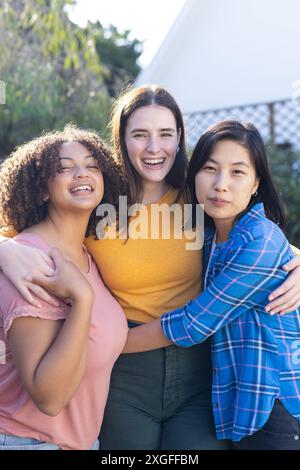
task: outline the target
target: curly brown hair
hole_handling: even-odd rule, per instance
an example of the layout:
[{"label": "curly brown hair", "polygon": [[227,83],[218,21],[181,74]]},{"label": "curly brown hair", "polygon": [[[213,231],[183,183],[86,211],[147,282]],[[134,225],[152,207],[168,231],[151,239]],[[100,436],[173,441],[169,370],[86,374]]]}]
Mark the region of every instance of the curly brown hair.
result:
[{"label": "curly brown hair", "polygon": [[[47,183],[49,179],[62,171],[59,154],[60,146],[66,142],[78,142],[87,148],[96,159],[103,174],[104,180],[104,190],[103,203],[111,203],[118,209],[118,195],[126,193],[126,186],[121,167],[113,157],[110,150],[95,131],[80,129],[69,123],[62,131],[55,131],[48,133],[20,146],[1,164],[0,171],[0,226],[7,227],[19,233],[25,229],[42,221],[48,215],[47,204],[43,201],[47,188]],[[97,219],[95,209],[91,215],[86,234],[95,234]]]}]

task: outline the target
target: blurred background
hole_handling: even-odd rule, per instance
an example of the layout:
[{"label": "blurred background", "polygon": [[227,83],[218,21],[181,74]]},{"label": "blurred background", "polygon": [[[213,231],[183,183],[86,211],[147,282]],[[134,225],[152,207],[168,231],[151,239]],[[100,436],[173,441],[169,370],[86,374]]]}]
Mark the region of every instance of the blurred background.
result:
[{"label": "blurred background", "polygon": [[108,124],[113,101],[123,89],[132,84],[158,83],[167,87],[177,100],[184,114],[188,146],[190,150],[207,126],[221,119],[232,118],[252,121],[262,133],[266,141],[270,163],[287,208],[289,221],[287,234],[290,241],[300,246],[300,40],[300,0],[174,0],[170,1],[154,0],[0,0],[0,159],[5,158],[14,147],[38,135],[43,131],[62,127],[70,120],[82,127],[95,129],[109,142]]}]

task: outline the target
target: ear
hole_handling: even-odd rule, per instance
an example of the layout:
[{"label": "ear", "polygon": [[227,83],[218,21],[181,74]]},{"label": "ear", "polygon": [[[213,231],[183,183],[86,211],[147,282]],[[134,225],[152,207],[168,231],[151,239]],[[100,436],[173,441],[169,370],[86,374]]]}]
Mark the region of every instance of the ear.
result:
[{"label": "ear", "polygon": [[49,201],[49,197],[50,198],[48,193],[46,193],[43,197],[42,199],[44,203],[45,201],[45,203]]},{"label": "ear", "polygon": [[255,183],[253,189],[252,195],[255,194],[259,187],[260,182],[260,178],[256,177]]}]

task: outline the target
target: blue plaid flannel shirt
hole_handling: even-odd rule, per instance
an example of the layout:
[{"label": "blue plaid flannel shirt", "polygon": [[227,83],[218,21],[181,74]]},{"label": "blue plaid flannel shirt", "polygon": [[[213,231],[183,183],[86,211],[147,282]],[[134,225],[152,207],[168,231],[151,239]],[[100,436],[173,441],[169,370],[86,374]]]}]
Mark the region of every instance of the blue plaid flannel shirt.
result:
[{"label": "blue plaid flannel shirt", "polygon": [[[283,282],[288,274],[280,268],[294,256],[288,242],[279,227],[266,218],[263,205],[259,203],[253,206],[236,224],[230,232],[228,240],[216,246],[209,265],[206,290],[184,307],[161,316],[161,324],[165,335],[179,346],[188,347],[201,342],[213,335],[212,348],[213,382],[212,398],[217,438],[238,441],[242,438],[255,432],[263,426],[268,418],[276,398],[280,399],[288,411],[296,418],[300,420],[300,309],[287,314],[270,316],[264,309],[268,301],[268,295]],[[204,267],[206,270],[211,249],[214,231],[208,231],[205,238],[204,253]]]}]

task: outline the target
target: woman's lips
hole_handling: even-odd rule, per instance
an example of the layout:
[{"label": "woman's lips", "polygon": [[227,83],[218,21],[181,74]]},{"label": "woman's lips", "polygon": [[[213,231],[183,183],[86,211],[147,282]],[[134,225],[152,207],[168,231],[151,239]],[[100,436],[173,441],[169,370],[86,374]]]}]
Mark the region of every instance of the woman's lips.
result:
[{"label": "woman's lips", "polygon": [[228,204],[229,204],[229,202],[221,199],[215,198],[210,198],[209,201],[214,205],[218,207],[222,207]]},{"label": "woman's lips", "polygon": [[143,159],[142,161],[144,166],[148,169],[153,170],[157,170],[161,169],[164,165],[166,161],[166,159],[164,158],[161,158],[157,159]]}]

